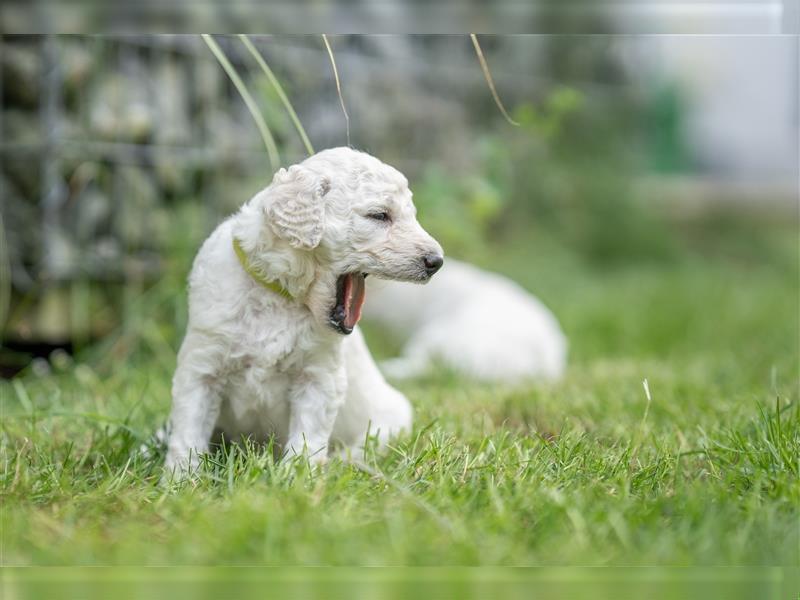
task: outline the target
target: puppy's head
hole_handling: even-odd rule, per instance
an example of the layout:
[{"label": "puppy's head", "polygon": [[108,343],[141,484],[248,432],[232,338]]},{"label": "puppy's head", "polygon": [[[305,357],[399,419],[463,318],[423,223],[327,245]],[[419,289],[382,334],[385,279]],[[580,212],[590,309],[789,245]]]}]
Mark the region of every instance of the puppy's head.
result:
[{"label": "puppy's head", "polygon": [[341,333],[349,334],[359,320],[365,296],[364,281],[367,275],[390,279],[425,283],[442,266],[443,249],[418,223],[407,180],[401,173],[370,155],[347,148],[336,148],[318,153],[300,164],[278,171],[266,196],[265,213],[272,231],[299,252],[311,253],[318,270],[307,296],[307,305],[319,322],[327,323]]}]

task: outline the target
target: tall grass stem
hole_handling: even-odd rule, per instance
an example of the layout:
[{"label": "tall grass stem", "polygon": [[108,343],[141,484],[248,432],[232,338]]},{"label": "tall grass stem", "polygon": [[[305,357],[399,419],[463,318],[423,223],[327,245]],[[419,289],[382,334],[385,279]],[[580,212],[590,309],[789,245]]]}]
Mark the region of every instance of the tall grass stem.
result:
[{"label": "tall grass stem", "polygon": [[342,94],[340,81],[337,67],[331,46],[325,33],[321,35],[329,56],[335,80],[335,82],[340,103],[345,118],[346,126],[347,145],[350,146],[350,125],[349,116],[347,112]]},{"label": "tall grass stem", "polygon": [[279,81],[261,54],[250,40],[246,34],[239,34],[239,38],[256,61],[265,74],[278,95],[299,134],[308,154],[313,155],[315,151],[298,116],[295,111],[289,99]]},{"label": "tall grass stem", "polygon": [[203,39],[219,62],[233,83],[246,105],[258,128],[266,148],[272,168],[277,169],[280,165],[280,158],[275,141],[255,101],[247,89],[238,73],[222,50],[209,34],[201,34]]},{"label": "tall grass stem", "polygon": [[499,109],[505,118],[511,125],[520,126],[520,124],[511,117],[506,110],[500,98],[495,86],[492,75],[477,38],[476,34],[469,34],[474,47],[482,70],[494,100]]}]

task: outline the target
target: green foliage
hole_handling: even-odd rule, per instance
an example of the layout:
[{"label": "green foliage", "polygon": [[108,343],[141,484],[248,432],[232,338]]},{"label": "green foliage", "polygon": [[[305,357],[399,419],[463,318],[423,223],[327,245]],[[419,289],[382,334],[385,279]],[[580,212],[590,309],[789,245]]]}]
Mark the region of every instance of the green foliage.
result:
[{"label": "green foliage", "polygon": [[[502,222],[515,218],[514,205],[527,202],[527,193],[537,194],[539,186],[523,191],[517,187],[517,170],[526,168],[513,156],[518,147],[509,147],[509,136],[495,132],[483,136],[477,142],[474,149],[476,168],[464,174],[447,173],[440,166],[430,165],[413,185],[420,217],[449,253],[464,255],[485,250],[486,241],[503,230]],[[529,103],[518,106],[513,115],[520,124],[520,132],[513,137],[528,147],[522,148],[524,157],[530,156],[529,150],[558,135],[566,118],[582,105],[582,96],[572,88],[557,88],[545,100],[540,109]],[[530,215],[525,215],[526,220],[530,220]]]},{"label": "green foliage", "polygon": [[497,218],[503,208],[503,198],[494,184],[488,177],[476,175],[462,179],[456,179],[449,176],[438,167],[432,166],[423,173],[422,177],[415,185],[414,199],[418,209],[420,219],[450,253],[461,254],[483,247],[490,227]]},{"label": "green foliage", "polygon": [[498,143],[505,151],[507,161],[514,164],[512,183],[508,185],[513,199],[507,222],[530,222],[560,239],[589,261],[600,264],[672,259],[676,249],[663,221],[650,210],[643,198],[636,197],[634,189],[638,166],[629,146],[634,144],[630,127],[618,122],[613,110],[604,112],[594,105],[591,111],[585,110],[587,103],[578,101],[574,92],[564,91],[553,94],[549,119],[519,117],[527,124],[523,134],[509,139],[510,143]]},{"label": "green foliage", "polygon": [[665,222],[634,190],[640,167],[635,135],[629,122],[637,113],[626,115],[613,106],[589,108],[583,95],[571,88],[555,88],[540,105],[522,104],[513,113],[520,126],[510,131],[487,133],[475,145],[475,167],[463,175],[446,173],[437,167],[428,168],[419,180],[414,182],[415,197],[423,220],[451,254],[472,256],[480,254],[487,240],[505,238],[511,231],[525,229],[531,235],[556,237],[575,251],[586,261],[606,266],[627,262],[673,261],[679,255],[678,247]]},{"label": "green foliage", "polygon": [[537,135],[546,140],[554,137],[561,131],[565,119],[569,118],[570,114],[582,108],[585,102],[583,97],[576,89],[565,87],[554,89],[546,99],[543,109],[537,109],[533,104],[527,103],[519,105],[514,112],[514,118],[524,130]]}]

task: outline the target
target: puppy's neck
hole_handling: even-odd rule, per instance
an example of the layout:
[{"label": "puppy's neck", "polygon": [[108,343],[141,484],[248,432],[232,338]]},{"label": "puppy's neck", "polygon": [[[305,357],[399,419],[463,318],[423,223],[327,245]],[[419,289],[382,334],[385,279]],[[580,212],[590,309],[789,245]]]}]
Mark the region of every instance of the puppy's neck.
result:
[{"label": "puppy's neck", "polygon": [[293,248],[289,243],[275,235],[267,221],[260,202],[256,202],[257,197],[245,205],[234,217],[232,234],[239,242],[247,257],[250,267],[266,280],[278,282],[292,297],[305,303],[308,294],[315,277],[317,266],[312,253]]}]

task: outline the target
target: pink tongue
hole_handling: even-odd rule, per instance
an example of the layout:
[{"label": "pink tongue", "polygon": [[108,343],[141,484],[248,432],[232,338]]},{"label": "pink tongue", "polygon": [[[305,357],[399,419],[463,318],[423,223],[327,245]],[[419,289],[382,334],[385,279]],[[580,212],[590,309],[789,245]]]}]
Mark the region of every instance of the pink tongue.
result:
[{"label": "pink tongue", "polygon": [[363,305],[365,298],[365,280],[363,275],[359,274],[348,274],[345,280],[344,300],[345,318],[344,323],[346,327],[352,328],[356,325],[360,318]]}]

